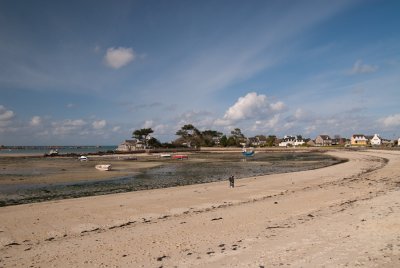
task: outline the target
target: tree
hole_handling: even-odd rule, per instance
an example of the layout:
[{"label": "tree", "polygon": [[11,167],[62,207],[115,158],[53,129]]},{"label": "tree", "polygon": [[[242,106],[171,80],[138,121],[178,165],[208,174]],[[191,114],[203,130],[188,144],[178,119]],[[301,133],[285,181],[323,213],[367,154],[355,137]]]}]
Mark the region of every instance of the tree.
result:
[{"label": "tree", "polygon": [[228,145],[228,139],[226,135],[223,135],[220,139],[220,145],[224,147],[227,147]]},{"label": "tree", "polygon": [[214,130],[206,130],[202,132],[201,133],[201,145],[209,146],[213,146],[217,143],[220,143],[220,138],[221,140],[222,133]]},{"label": "tree", "polygon": [[148,145],[149,146],[154,148],[158,148],[163,146],[162,145],[161,142],[157,139],[153,137],[149,138],[147,143]]},{"label": "tree", "polygon": [[136,130],[132,133],[132,137],[137,139],[138,140],[142,142],[146,145],[147,148],[148,144],[149,135],[154,132],[151,128],[144,128],[142,129]]},{"label": "tree", "polygon": [[[240,146],[241,144],[241,143],[245,142],[246,137],[242,133],[240,129],[241,128],[235,128],[235,129],[231,131],[231,135],[228,139],[228,146],[237,145],[235,146]],[[234,141],[234,144],[232,144],[232,142],[231,137]]]},{"label": "tree", "polygon": [[199,146],[201,141],[200,138],[201,138],[201,134],[200,131],[191,124],[188,124],[181,127],[181,129],[176,132],[176,135],[181,136],[181,139],[185,142],[186,142],[188,147],[190,147],[194,144],[195,146]]},{"label": "tree", "polygon": [[274,146],[276,139],[277,139],[275,135],[269,135],[267,138],[267,143],[266,141],[267,146],[271,147]]}]

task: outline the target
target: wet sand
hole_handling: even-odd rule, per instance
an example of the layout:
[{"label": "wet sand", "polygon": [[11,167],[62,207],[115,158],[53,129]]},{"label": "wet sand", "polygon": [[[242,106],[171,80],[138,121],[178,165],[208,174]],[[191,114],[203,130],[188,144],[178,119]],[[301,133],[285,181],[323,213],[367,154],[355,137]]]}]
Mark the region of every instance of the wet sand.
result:
[{"label": "wet sand", "polygon": [[338,267],[342,266],[387,267],[400,267],[400,151],[374,151],[363,152],[333,151],[328,153],[341,158],[349,158],[348,162],[320,169],[290,173],[269,175],[236,180],[236,188],[230,189],[227,182],[220,182],[110,195],[5,207],[0,208],[0,266],[37,267],[91,267],[270,267],[281,266],[304,267]]},{"label": "wet sand", "polygon": [[[0,176],[0,185],[13,184],[22,184],[26,183],[37,184],[44,184],[70,182],[88,180],[99,180],[128,175],[137,172],[141,169],[157,166],[162,164],[162,162],[149,162],[130,160],[134,156],[130,155],[124,155],[90,156],[88,161],[79,161],[77,157],[50,157],[44,158],[40,156],[33,157],[29,157],[21,155],[15,156],[6,156],[0,157],[0,166],[3,168],[2,173],[6,173],[8,176]],[[113,169],[109,172],[103,172],[93,168],[98,164],[111,164]],[[151,159],[156,160],[158,156],[149,156],[145,154],[138,156],[143,159]]]}]

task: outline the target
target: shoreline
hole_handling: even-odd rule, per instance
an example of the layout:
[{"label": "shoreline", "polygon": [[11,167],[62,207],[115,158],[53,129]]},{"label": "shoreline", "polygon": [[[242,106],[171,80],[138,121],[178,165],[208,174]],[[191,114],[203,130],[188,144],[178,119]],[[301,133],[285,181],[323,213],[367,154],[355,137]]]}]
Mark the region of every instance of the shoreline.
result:
[{"label": "shoreline", "polygon": [[[333,155],[350,159],[345,163],[314,170],[254,177],[238,180],[234,189],[229,189],[227,181],[143,191],[47,202],[0,208],[0,256],[0,265],[35,266],[133,266],[157,267],[161,265],[183,267],[241,267],[278,266],[282,263],[297,266],[319,266],[334,267],[347,264],[354,267],[357,262],[367,266],[394,267],[399,263],[400,247],[392,247],[390,258],[380,250],[390,243],[394,245],[400,243],[400,236],[396,237],[395,226],[399,226],[400,212],[399,184],[400,152],[367,151],[363,152],[331,151]],[[371,236],[371,230],[378,231],[379,236]]]},{"label": "shoreline", "polygon": [[[206,183],[225,180],[233,172],[238,180],[250,176],[255,176],[288,173],[304,170],[311,170],[340,163],[348,160],[333,158],[321,153],[302,152],[290,153],[284,152],[269,154],[262,152],[244,162],[240,153],[230,152],[224,154],[204,153],[190,154],[190,159],[183,161],[178,161],[171,159],[161,158],[157,155],[142,155],[134,160],[129,156],[112,157],[104,156],[90,156],[88,161],[81,162],[74,158],[21,158],[17,161],[10,159],[0,159],[1,174],[0,181],[0,206],[5,206],[32,203],[50,200],[60,200],[64,199],[145,190]],[[106,172],[98,171],[93,167],[97,164],[106,164],[112,165],[112,170]]]}]

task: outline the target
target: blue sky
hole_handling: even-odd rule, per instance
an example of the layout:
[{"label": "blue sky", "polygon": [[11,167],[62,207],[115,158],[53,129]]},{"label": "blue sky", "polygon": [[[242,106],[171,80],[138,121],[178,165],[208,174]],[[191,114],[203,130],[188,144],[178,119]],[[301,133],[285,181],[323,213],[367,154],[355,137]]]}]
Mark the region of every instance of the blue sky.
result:
[{"label": "blue sky", "polygon": [[400,136],[400,1],[394,1],[182,1],[39,1],[5,0],[0,3],[0,144],[9,145],[112,145],[129,138],[135,129],[151,127],[155,131],[154,136],[163,141],[170,141],[176,138],[175,133],[183,124],[192,124],[201,130],[212,129],[228,134],[232,128],[240,128],[246,136],[275,134],[279,136],[297,134],[313,138],[320,134],[350,136],[356,133],[371,134],[378,133],[391,140]]}]

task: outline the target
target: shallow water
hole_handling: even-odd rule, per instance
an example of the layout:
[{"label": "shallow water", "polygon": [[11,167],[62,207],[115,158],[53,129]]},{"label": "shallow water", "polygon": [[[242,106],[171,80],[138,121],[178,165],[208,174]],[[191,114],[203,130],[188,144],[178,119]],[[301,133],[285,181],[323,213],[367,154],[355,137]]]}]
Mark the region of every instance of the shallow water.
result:
[{"label": "shallow water", "polygon": [[0,206],[36,202],[42,201],[86,196],[160,188],[203,183],[226,180],[230,175],[234,175],[237,179],[248,177],[271,174],[291,172],[314,169],[336,164],[343,161],[327,155],[314,153],[258,153],[254,156],[245,158],[239,154],[222,154],[200,153],[191,156],[190,161],[186,160],[179,161],[173,160],[168,160],[162,165],[156,167],[144,169],[129,176],[121,177],[98,181],[87,181],[51,184],[52,185],[34,184],[2,185],[0,189]]}]

